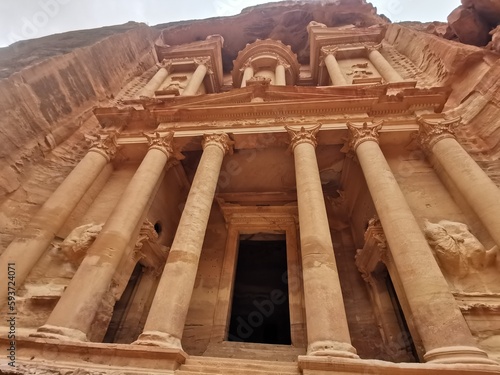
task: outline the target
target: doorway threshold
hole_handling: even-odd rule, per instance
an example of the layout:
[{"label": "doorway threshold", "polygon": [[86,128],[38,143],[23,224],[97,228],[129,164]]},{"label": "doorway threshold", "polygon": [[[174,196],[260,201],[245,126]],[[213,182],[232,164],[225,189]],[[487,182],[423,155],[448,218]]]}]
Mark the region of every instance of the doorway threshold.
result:
[{"label": "doorway threshold", "polygon": [[224,341],[219,343],[210,343],[203,356],[212,357],[228,358],[249,359],[255,359],[269,361],[274,361],[297,362],[300,355],[305,355],[306,351],[306,348],[299,348],[289,345],[264,344],[256,343],[249,343],[228,341]]}]

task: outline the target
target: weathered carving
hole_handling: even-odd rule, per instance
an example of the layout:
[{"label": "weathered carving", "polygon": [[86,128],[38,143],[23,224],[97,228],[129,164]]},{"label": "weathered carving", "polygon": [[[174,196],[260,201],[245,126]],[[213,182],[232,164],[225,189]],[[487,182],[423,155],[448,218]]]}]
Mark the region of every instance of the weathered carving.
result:
[{"label": "weathered carving", "polygon": [[498,249],[497,245],[487,251],[482,244],[470,231],[467,225],[462,223],[443,220],[438,223],[432,223],[426,220],[424,228],[424,232],[429,243],[433,249],[438,260],[442,268],[447,274],[461,278],[466,276],[475,270],[479,271],[493,264],[496,260]]},{"label": "weathered carving", "polygon": [[345,73],[348,75],[352,75],[354,80],[355,79],[360,79],[369,78],[374,74],[372,70],[368,68],[368,63],[361,63],[352,65],[350,72]]},{"label": "weathered carving", "polygon": [[379,51],[381,49],[382,45],[383,44],[365,44],[364,46],[368,53],[375,51]]},{"label": "weathered carving", "polygon": [[140,251],[143,247],[145,242],[150,241],[157,241],[159,237],[158,233],[156,232],[153,224],[149,220],[145,220],[140,230],[139,235],[136,241],[136,244],[134,250],[134,256],[135,260],[139,260],[141,258],[145,255]]},{"label": "weathered carving", "polygon": [[167,70],[169,72],[171,72],[171,69],[173,65],[173,61],[170,59],[163,59],[161,62],[156,64],[159,69],[163,68]]},{"label": "weathered carving", "polygon": [[148,139],[149,149],[157,149],[163,152],[170,158],[175,152],[173,148],[173,140],[174,134],[173,132],[169,132],[163,135],[158,132],[151,133],[153,134],[143,133],[143,135]]},{"label": "weathered carving", "polygon": [[323,61],[326,56],[331,55],[335,57],[338,51],[339,51],[339,47],[337,46],[333,46],[325,46],[321,48],[321,55],[320,57]]},{"label": "weathered carving", "polygon": [[311,128],[306,129],[303,125],[300,130],[296,130],[292,129],[288,126],[285,127],[290,137],[290,147],[293,151],[297,145],[304,143],[309,143],[316,147],[317,145],[317,140],[316,136],[320,129],[323,124],[319,124]]},{"label": "weathered carving", "polygon": [[91,223],[91,224],[82,225],[72,230],[63,242],[59,246],[64,255],[73,263],[78,264],[85,255],[87,250],[92,244],[101,231],[104,224],[95,224]]},{"label": "weathered carving", "polygon": [[16,367],[16,374],[26,374],[49,375],[116,375],[119,373],[114,371],[112,372],[92,371],[88,371],[80,368],[74,369],[68,369],[58,368],[46,366],[43,367],[35,365],[26,365],[18,364]]},{"label": "weathered carving", "polygon": [[347,122],[347,127],[349,131],[349,138],[347,142],[342,151],[345,152],[354,151],[358,148],[360,144],[369,141],[379,142],[379,132],[383,125],[383,121],[382,121],[371,124],[369,126],[367,122],[364,122],[362,127],[359,127],[350,122]]},{"label": "weathered carving", "polygon": [[89,152],[96,152],[100,154],[106,158],[108,162],[112,160],[116,154],[118,146],[117,141],[118,131],[109,131],[107,132],[103,132],[97,133],[94,137],[90,136],[86,136],[86,138],[90,143],[90,147]]},{"label": "weathered carving", "polygon": [[455,133],[454,128],[460,125],[461,117],[450,120],[446,120],[435,122],[430,121],[423,118],[419,116],[418,121],[420,127],[418,132],[414,134],[414,138],[416,138],[424,150],[431,150],[434,145],[438,142],[444,139],[449,138],[455,138]]},{"label": "weathered carving", "polygon": [[208,145],[215,145],[222,149],[225,155],[227,153],[231,154],[233,150],[234,141],[232,141],[226,133],[216,133],[212,134],[205,134],[203,139],[202,146],[204,150]]},{"label": "weathered carving", "polygon": [[197,66],[202,65],[204,65],[207,69],[207,74],[212,75],[214,74],[213,67],[213,65],[210,57],[208,56],[203,56],[195,58],[194,57],[194,62]]}]

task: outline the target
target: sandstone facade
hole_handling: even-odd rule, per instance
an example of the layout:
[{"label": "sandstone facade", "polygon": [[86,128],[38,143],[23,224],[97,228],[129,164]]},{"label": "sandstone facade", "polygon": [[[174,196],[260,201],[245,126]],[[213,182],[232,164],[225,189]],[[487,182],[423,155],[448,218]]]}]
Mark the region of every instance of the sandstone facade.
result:
[{"label": "sandstone facade", "polygon": [[163,31],[140,24],[71,51],[6,69],[0,84],[2,99],[0,178],[0,270],[2,290],[0,341],[12,356],[0,358],[0,371],[7,374],[369,374],[500,374],[500,289],[499,285],[500,207],[500,55],[486,49],[454,42],[407,26],[389,23],[364,1],[337,1],[325,3],[281,3],[252,8],[235,17],[164,25]]}]

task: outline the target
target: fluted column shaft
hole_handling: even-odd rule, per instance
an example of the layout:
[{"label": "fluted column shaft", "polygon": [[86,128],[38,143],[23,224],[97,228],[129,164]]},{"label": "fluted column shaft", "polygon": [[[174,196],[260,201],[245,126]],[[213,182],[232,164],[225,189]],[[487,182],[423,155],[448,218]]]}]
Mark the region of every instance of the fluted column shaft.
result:
[{"label": "fluted column shaft", "polygon": [[242,88],[246,87],[247,84],[247,80],[251,79],[254,75],[254,69],[251,67],[253,66],[247,66],[244,70],[244,71],[240,87]]},{"label": "fluted column shaft", "polygon": [[208,70],[207,66],[205,64],[201,63],[197,66],[197,67],[190,80],[187,86],[184,90],[181,95],[184,96],[189,96],[196,95],[199,89],[202,84],[206,74],[207,74]]},{"label": "fluted column shaft", "polygon": [[165,137],[156,132],[153,136],[148,136],[150,147],[141,164],[132,178],[95,241],[90,247],[87,254],[61,298],[52,312],[46,324],[38,329],[36,336],[40,336],[52,338],[75,339],[84,341],[106,292],[110,289],[113,276],[129,245],[133,240],[133,234],[143,218],[144,213],[151,205],[156,189],[164,174],[166,165],[169,158],[173,153],[171,145],[174,133],[168,133]]},{"label": "fluted column shaft", "polygon": [[148,97],[154,97],[155,93],[165,80],[168,77],[169,73],[168,69],[165,67],[160,67],[160,68],[156,73],[151,79],[138,94],[139,97],[143,96]]},{"label": "fluted column shaft", "polygon": [[477,215],[486,228],[497,245],[500,246],[500,190],[497,186],[456,140],[453,129],[452,128],[460,123],[460,119],[456,119],[439,123],[433,123],[420,119],[421,126],[420,131],[420,139],[423,143],[424,148],[431,152],[444,169],[464,198]]},{"label": "fluted column shaft", "polygon": [[286,70],[284,65],[280,63],[278,63],[275,70],[275,85],[278,86],[286,86]]},{"label": "fluted column shaft", "polygon": [[369,59],[386,82],[400,82],[404,80],[396,71],[392,66],[383,56],[377,49],[372,48],[368,50],[368,55]]},{"label": "fluted column shaft", "polygon": [[411,318],[418,331],[426,352],[424,357],[426,361],[446,363],[484,363],[491,364],[485,353],[476,347],[475,341],[439,267],[425,238],[378,144],[378,132],[382,125],[378,124],[371,126],[365,125],[361,128],[348,124],[351,137],[350,146],[355,151],[364,175],[387,240],[393,260],[401,281],[411,313]]},{"label": "fluted column shaft", "polygon": [[325,55],[325,57],[324,61],[328,71],[333,86],[341,86],[346,85],[348,84],[344,76],[336,59],[333,54],[329,53]]},{"label": "fluted column shaft", "polygon": [[204,136],[204,150],[191,187],[164,270],[157,289],[143,332],[135,344],[158,346],[181,349],[181,340],[194,286],[206,230],[214,198],[215,191],[224,155],[228,152],[232,143],[226,134],[214,134]]},{"label": "fluted column shaft", "polygon": [[[57,233],[62,227],[72,212],[114,155],[116,151],[116,134],[100,135],[94,140],[89,151],[38,211],[24,230],[22,235],[15,239],[5,250],[0,257],[0,270],[7,270],[8,263],[15,263],[16,271],[16,285],[21,286],[32,269],[44,253]],[[0,301],[5,301],[7,293],[6,279],[1,281],[0,296]]]},{"label": "fluted column shaft", "polygon": [[308,345],[307,355],[328,355],[342,357],[357,358],[356,350],[352,347],[334,253],[315,151],[316,142],[315,135],[319,130],[319,126],[309,130],[302,129],[298,131],[287,128],[290,135],[294,155],[297,191],[304,292]]}]

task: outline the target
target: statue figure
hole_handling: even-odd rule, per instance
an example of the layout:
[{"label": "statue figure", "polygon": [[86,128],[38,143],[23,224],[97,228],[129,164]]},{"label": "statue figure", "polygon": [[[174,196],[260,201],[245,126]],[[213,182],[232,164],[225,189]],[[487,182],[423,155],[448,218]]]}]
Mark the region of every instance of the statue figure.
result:
[{"label": "statue figure", "polygon": [[90,224],[82,225],[72,230],[63,242],[59,245],[62,251],[68,259],[73,263],[78,263],[85,255],[87,250],[94,241],[102,229],[103,224],[94,224]]},{"label": "statue figure", "polygon": [[466,276],[474,270],[479,271],[495,263],[498,250],[498,245],[487,251],[482,244],[471,232],[468,226],[462,223],[443,220],[438,223],[431,223],[426,219],[424,229],[425,235],[444,271],[450,275],[461,278]]}]

